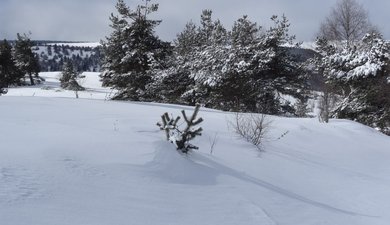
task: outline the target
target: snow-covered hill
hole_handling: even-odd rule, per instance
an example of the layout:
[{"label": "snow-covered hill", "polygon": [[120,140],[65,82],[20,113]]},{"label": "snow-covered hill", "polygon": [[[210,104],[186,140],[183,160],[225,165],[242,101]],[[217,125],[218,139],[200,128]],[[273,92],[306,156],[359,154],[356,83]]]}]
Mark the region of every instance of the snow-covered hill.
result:
[{"label": "snow-covered hill", "polygon": [[61,70],[63,65],[64,61],[72,61],[75,67],[80,71],[100,71],[100,56],[99,43],[65,43],[41,42],[37,41],[35,47],[34,45],[33,51],[38,57],[41,71],[56,71]]},{"label": "snow-covered hill", "polygon": [[[81,98],[77,100],[72,92],[65,92],[58,88],[55,74],[45,74],[47,83],[39,87],[10,89],[8,94],[0,97],[0,144],[0,225],[65,225],[196,224],[313,225],[318,224],[345,225],[390,225],[390,138],[368,127],[347,120],[331,120],[329,124],[323,124],[314,119],[305,119],[270,117],[273,122],[264,147],[265,151],[261,152],[235,135],[227,125],[233,114],[202,108],[199,116],[204,118],[204,134],[193,142],[201,149],[188,155],[179,154],[172,145],[164,141],[164,136],[155,124],[165,111],[178,115],[181,109],[191,111],[191,107],[150,103],[104,101],[109,90],[99,88],[96,74],[87,74],[84,84],[89,90],[80,94]],[[216,140],[212,155],[210,150],[213,140]]]}]

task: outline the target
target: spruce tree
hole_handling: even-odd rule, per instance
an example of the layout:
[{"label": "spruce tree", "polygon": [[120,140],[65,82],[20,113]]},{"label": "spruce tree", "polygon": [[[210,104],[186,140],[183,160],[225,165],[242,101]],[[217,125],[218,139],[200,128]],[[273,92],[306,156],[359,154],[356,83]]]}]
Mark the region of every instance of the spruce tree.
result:
[{"label": "spruce tree", "polygon": [[[186,28],[178,37],[176,44],[179,56],[177,58],[179,74],[188,76],[185,91],[180,98],[182,102],[192,105],[199,103],[209,107],[213,107],[215,102],[212,96],[213,89],[215,88],[221,78],[223,63],[226,59],[227,51],[228,33],[219,20],[213,22],[211,10],[203,10],[200,19],[200,26],[196,29],[189,23]],[[181,51],[183,49],[182,45],[187,47],[185,52]]]},{"label": "spruce tree", "polygon": [[215,96],[217,97],[219,102],[223,102],[221,109],[237,111],[256,111],[256,100],[257,92],[255,84],[256,83],[253,77],[254,68],[261,68],[261,65],[257,62],[252,62],[253,55],[259,54],[263,51],[258,48],[260,39],[259,34],[261,28],[255,23],[249,20],[247,16],[244,16],[236,21],[233,26],[230,37],[230,44],[231,46],[226,54],[227,58],[224,62],[224,73],[221,81],[217,87]]},{"label": "spruce tree", "polygon": [[17,39],[15,43],[14,52],[13,56],[17,67],[24,75],[28,75],[30,80],[30,84],[33,85],[35,84],[33,76],[33,73],[38,74],[39,70],[38,64],[39,66],[38,60],[35,54],[33,53],[32,48],[32,43],[30,39],[27,35],[20,35],[18,32],[17,37]]},{"label": "spruce tree", "polygon": [[175,47],[175,51],[181,56],[189,55],[199,44],[197,29],[196,25],[192,22],[188,22],[185,26],[184,30],[178,34],[177,35],[175,42],[174,40]]},{"label": "spruce tree", "polygon": [[2,81],[5,86],[3,87],[7,87],[10,85],[20,85],[21,83],[21,78],[23,78],[23,74],[17,68],[13,59],[12,52],[12,47],[7,40],[5,40],[0,42],[0,61],[2,77]]},{"label": "spruce tree", "polygon": [[160,20],[152,20],[148,18],[150,14],[158,10],[158,4],[150,4],[150,0],[145,0],[143,5],[139,5],[135,10],[131,9],[125,4],[123,0],[118,0],[116,7],[119,14],[117,17],[113,13],[110,18],[112,23],[111,26],[114,30],[109,37],[106,38],[106,41],[102,41],[103,51],[103,72],[102,77],[103,85],[112,87],[119,90],[118,95],[114,98],[118,99],[141,100],[149,100],[147,88],[152,81],[153,77],[153,71],[164,67],[164,61],[170,50],[169,44],[162,41],[155,35],[154,30],[161,22]]},{"label": "spruce tree", "polygon": [[7,92],[6,89],[8,86],[7,82],[6,81],[7,78],[6,77],[5,73],[3,73],[3,69],[1,64],[0,66],[0,95],[1,95]]},{"label": "spruce tree", "polygon": [[306,102],[307,96],[306,90],[308,86],[306,72],[303,68],[302,63],[297,56],[292,53],[300,46],[293,43],[296,37],[289,34],[289,30],[290,24],[287,18],[283,15],[282,17],[272,16],[273,25],[260,37],[261,43],[262,54],[255,54],[255,59],[261,64],[262,71],[254,74],[256,82],[257,90],[261,90],[256,97],[258,97],[257,104],[261,107],[258,107],[258,111],[273,114],[296,114],[296,109],[293,104],[284,98],[284,96],[291,96],[302,102]]},{"label": "spruce tree", "polygon": [[335,108],[329,113],[334,117],[354,120],[378,129],[390,136],[390,98],[388,94],[390,91],[389,73],[390,65],[390,42],[386,41],[379,35],[375,33],[371,33],[366,35],[361,41],[355,43],[353,48],[346,46],[339,48],[333,46],[323,39],[317,40],[318,50],[322,57],[315,60],[317,69],[322,73],[325,79],[327,86],[331,86],[333,91],[343,99],[335,104]]},{"label": "spruce tree", "polygon": [[78,84],[77,79],[79,75],[77,71],[75,69],[71,61],[66,61],[63,66],[63,70],[61,74],[60,83],[61,81],[61,87],[68,90],[79,91],[85,90],[85,88],[84,88]]},{"label": "spruce tree", "polygon": [[149,86],[148,91],[156,93],[154,100],[162,102],[180,104],[196,104],[184,101],[181,97],[186,91],[188,87],[192,87],[194,85],[194,81],[189,77],[190,73],[190,69],[188,67],[193,59],[194,50],[198,47],[197,27],[194,23],[190,22],[186,24],[186,25],[183,31],[177,35],[177,39],[174,42],[173,52],[165,61],[166,68],[157,72],[158,76],[154,76],[153,81]]}]

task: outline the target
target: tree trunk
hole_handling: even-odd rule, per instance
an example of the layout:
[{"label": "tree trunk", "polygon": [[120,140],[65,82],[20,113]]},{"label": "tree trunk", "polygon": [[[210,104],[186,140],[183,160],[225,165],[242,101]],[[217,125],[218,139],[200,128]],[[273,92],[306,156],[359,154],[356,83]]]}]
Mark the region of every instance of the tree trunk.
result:
[{"label": "tree trunk", "polygon": [[31,85],[34,85],[35,84],[34,81],[31,71],[29,74],[29,77]]}]

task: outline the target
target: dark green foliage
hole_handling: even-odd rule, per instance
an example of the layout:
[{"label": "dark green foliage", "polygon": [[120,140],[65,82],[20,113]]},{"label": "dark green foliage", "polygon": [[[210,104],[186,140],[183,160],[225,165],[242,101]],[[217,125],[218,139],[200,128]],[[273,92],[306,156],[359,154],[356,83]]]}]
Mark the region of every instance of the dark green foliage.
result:
[{"label": "dark green foliage", "polygon": [[7,79],[5,74],[3,73],[3,69],[1,64],[0,67],[0,95],[7,93],[6,87],[7,89],[8,85],[6,81],[6,79]]},{"label": "dark green foliage", "polygon": [[0,64],[1,78],[2,87],[7,87],[10,85],[20,85],[21,83],[21,79],[23,78],[23,74],[17,68],[13,59],[12,52],[12,47],[9,43],[9,42],[5,40],[0,42]]},{"label": "dark green foliage", "polygon": [[33,76],[34,73],[37,77],[39,70],[40,72],[39,64],[37,56],[33,53],[32,48],[32,43],[30,39],[27,35],[23,35],[17,34],[17,39],[15,43],[13,58],[14,58],[17,68],[21,71],[23,75],[28,75],[30,80],[30,84],[33,85],[35,84]]},{"label": "dark green foliage", "polygon": [[366,125],[376,128],[388,135],[390,135],[390,85],[387,81],[387,78],[382,76],[378,76],[376,77],[371,77],[367,78],[363,81],[354,84],[354,90],[345,97],[343,102],[333,112],[335,117],[355,120]]},{"label": "dark green foliage", "polygon": [[282,45],[291,44],[294,37],[289,36],[288,31],[289,25],[288,21],[283,15],[282,20],[275,16],[271,18],[275,25],[264,31],[257,24],[250,21],[246,15],[236,21],[231,32],[227,31],[218,20],[212,20],[212,10],[204,10],[201,15],[199,27],[192,22],[188,23],[185,28],[176,38],[173,58],[169,64],[170,68],[161,72],[161,76],[153,81],[153,85],[150,86],[160,94],[158,101],[195,105],[200,102],[203,106],[227,110],[268,113],[272,114],[281,114],[285,113],[294,114],[294,108],[290,103],[281,101],[280,95],[284,94],[303,99],[305,94],[303,90],[307,87],[305,74],[300,62],[290,53],[291,49]]},{"label": "dark green foliage", "polygon": [[390,87],[389,76],[390,60],[389,56],[390,50],[390,43],[384,40],[376,34],[367,34],[362,40],[356,43],[356,46],[352,47],[347,46],[339,49],[332,46],[324,40],[319,40],[318,45],[322,58],[317,58],[316,62],[317,68],[323,75],[326,81],[326,88],[342,98],[342,101],[338,102],[332,112],[334,117],[354,120],[378,129],[390,136]]},{"label": "dark green foliage", "polygon": [[113,33],[108,37],[106,41],[102,41],[104,58],[103,63],[104,72],[102,76],[103,85],[112,87],[118,89],[119,92],[115,99],[143,100],[149,100],[148,93],[146,89],[153,79],[153,70],[164,68],[164,59],[169,54],[170,48],[169,43],[162,42],[154,33],[154,29],[159,25],[161,21],[148,19],[148,15],[158,10],[158,4],[150,4],[150,0],[145,0],[145,4],[139,6],[134,10],[130,9],[122,0],[118,0],[116,8],[120,16],[111,15],[110,19],[112,23],[111,27],[114,29]]},{"label": "dark green foliage", "polygon": [[154,35],[154,29],[161,21],[148,19],[149,15],[158,10],[158,5],[152,4],[147,0],[144,5],[131,10],[122,0],[118,0],[116,7],[119,15],[112,14],[110,18],[113,33],[102,42],[104,59],[102,76],[103,85],[115,88],[120,92],[113,99],[121,99],[149,101],[154,101],[192,105],[201,104],[205,106],[226,110],[233,110],[281,114],[285,113],[294,114],[294,108],[292,104],[282,100],[281,95],[289,95],[303,100],[306,78],[299,60],[295,60],[290,48],[282,46],[293,43],[294,37],[288,35],[289,21],[283,16],[280,20],[276,15],[270,19],[275,23],[270,29],[264,30],[244,16],[236,21],[232,31],[227,31],[219,20],[213,20],[211,10],[202,10],[199,26],[192,22],[188,23],[183,31],[177,35],[173,49],[168,44],[161,41]]},{"label": "dark green foliage", "polygon": [[61,87],[68,90],[79,91],[85,90],[85,88],[84,88],[78,84],[77,80],[78,76],[79,75],[77,71],[75,71],[73,64],[70,62],[65,62],[63,68],[63,69],[60,80],[61,83]]}]

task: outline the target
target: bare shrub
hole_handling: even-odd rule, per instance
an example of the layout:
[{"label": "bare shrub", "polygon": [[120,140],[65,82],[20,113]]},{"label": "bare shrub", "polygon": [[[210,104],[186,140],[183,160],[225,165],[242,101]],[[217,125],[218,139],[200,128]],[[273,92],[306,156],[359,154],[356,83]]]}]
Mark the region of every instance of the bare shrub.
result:
[{"label": "bare shrub", "polygon": [[232,128],[233,128],[234,132],[247,141],[255,146],[260,150],[261,150],[262,145],[266,135],[270,127],[271,122],[265,114],[253,114],[235,113],[234,120],[229,123]]}]

